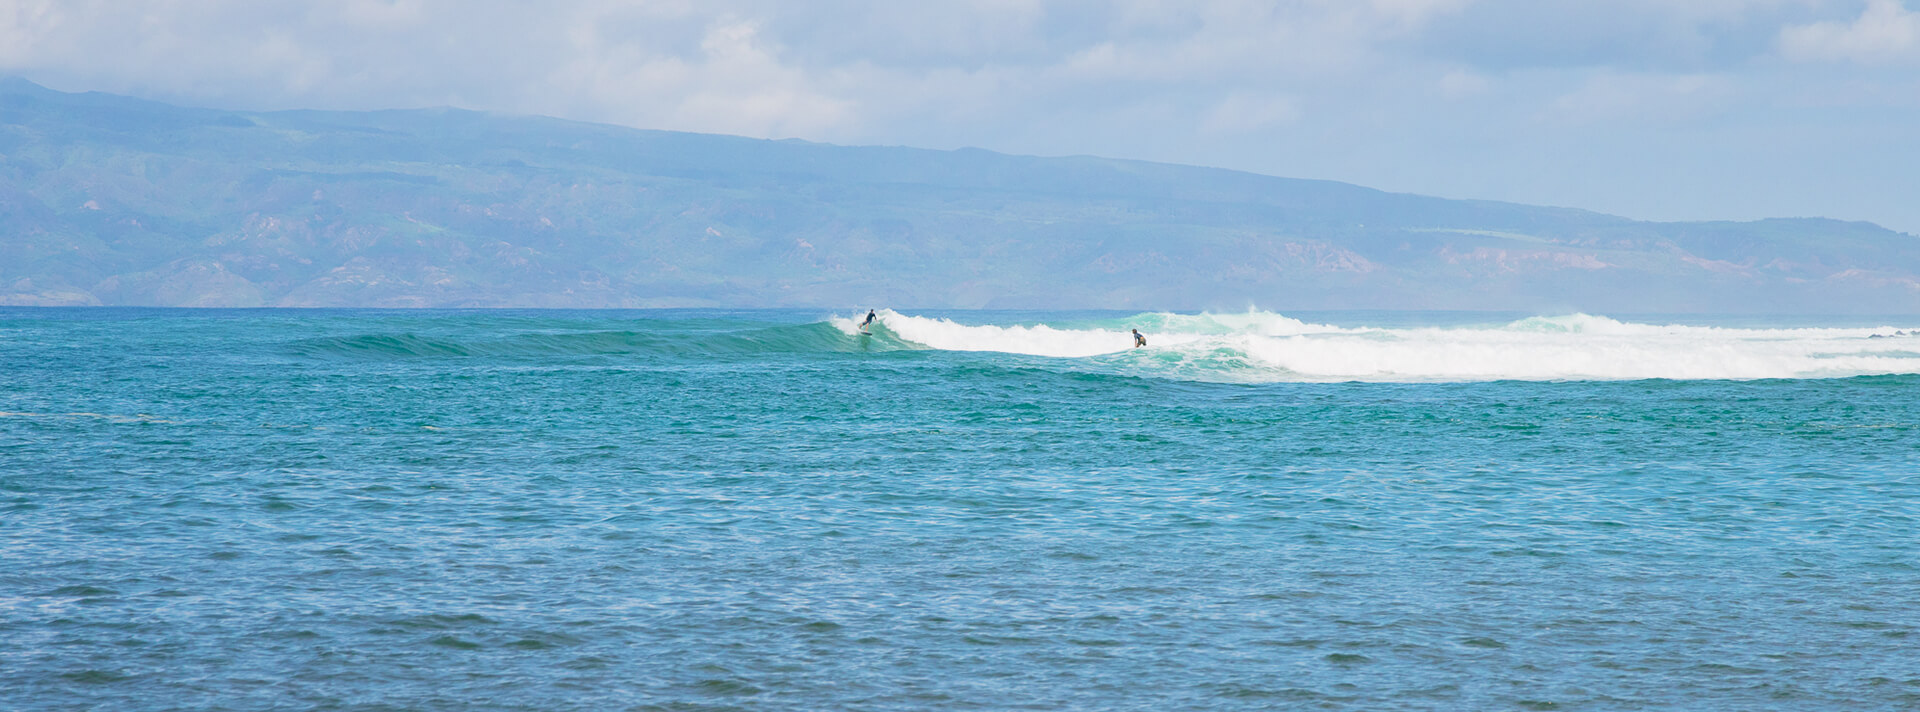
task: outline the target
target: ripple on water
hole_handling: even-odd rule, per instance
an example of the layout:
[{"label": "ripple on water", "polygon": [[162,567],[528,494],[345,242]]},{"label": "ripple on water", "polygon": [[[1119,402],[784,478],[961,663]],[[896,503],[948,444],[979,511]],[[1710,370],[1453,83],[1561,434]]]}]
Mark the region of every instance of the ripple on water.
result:
[{"label": "ripple on water", "polygon": [[[6,413],[147,413],[151,419],[0,417],[0,697],[36,709],[311,708],[732,709],[1904,709],[1920,706],[1910,653],[1920,615],[1912,429],[1920,414],[1909,380],[1412,384],[1217,384],[1086,372],[1095,362],[946,352],[530,352],[491,356],[485,349],[534,332],[688,333],[769,315],[670,319],[598,313],[282,313],[108,320],[113,328],[33,325],[32,343],[64,343],[75,354],[165,362],[166,370],[52,367],[25,341],[0,341],[0,364],[37,363],[34,379],[7,378]],[[383,354],[367,334],[413,334],[461,353]],[[351,357],[288,350],[293,342],[374,349]]]}]

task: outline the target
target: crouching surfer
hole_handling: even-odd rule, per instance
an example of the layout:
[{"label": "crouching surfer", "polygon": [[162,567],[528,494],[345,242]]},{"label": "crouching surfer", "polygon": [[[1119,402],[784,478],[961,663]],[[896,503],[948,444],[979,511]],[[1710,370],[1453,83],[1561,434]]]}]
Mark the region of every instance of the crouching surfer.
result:
[{"label": "crouching surfer", "polygon": [[1135,348],[1145,347],[1147,344],[1146,338],[1136,328],[1132,330],[1132,334],[1135,344]]}]

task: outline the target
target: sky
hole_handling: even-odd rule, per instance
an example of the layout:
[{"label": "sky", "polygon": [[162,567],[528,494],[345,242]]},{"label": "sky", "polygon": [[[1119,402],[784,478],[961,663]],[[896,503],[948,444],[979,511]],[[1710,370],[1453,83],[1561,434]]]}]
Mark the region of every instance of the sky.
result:
[{"label": "sky", "polygon": [[1221,167],[1289,177],[1331,179],[1397,192],[1575,207],[1653,221],[1818,216],[1867,221],[1920,235],[1920,0],[971,0],[912,2],[893,0],[313,0],[0,0],[0,75],[19,76],[62,91],[105,91],[181,104],[242,110],[455,107],[665,129],[849,144],[983,149],[1030,155],[1091,155]]}]

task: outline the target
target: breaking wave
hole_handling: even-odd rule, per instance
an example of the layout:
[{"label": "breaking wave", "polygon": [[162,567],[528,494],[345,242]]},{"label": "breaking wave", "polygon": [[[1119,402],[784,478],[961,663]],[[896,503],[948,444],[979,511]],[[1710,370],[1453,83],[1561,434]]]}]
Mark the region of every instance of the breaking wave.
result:
[{"label": "breaking wave", "polygon": [[[1278,314],[1254,311],[1240,314],[1197,314],[1147,313],[1116,319],[1062,323],[978,325],[887,311],[879,316],[883,329],[909,344],[954,351],[987,351],[1081,360],[1125,373],[1229,381],[1345,381],[1434,382],[1510,380],[1749,379],[1825,378],[1920,373],[1920,330],[1886,326],[1870,328],[1746,328],[1634,323],[1585,314],[1533,318],[1480,326],[1401,328],[1347,327],[1310,323]],[[1138,328],[1150,339],[1148,348],[1134,349],[1129,329]],[[847,334],[855,328],[850,318],[830,321]]]},{"label": "breaking wave", "polygon": [[[539,362],[585,358],[611,361],[748,357],[758,354],[879,354],[903,351],[936,351],[1020,355],[1022,365],[1103,374],[1223,382],[1343,381],[1396,382],[1785,379],[1920,374],[1920,327],[1747,328],[1629,322],[1584,313],[1462,326],[1359,326],[1318,323],[1267,312],[1181,314],[1158,312],[1116,317],[1043,316],[1018,322],[994,314],[959,315],[959,320],[884,310],[867,335],[848,316],[790,323],[588,316],[517,324],[513,331],[445,327],[317,336],[282,343],[282,354],[305,360],[339,361],[464,359]],[[1138,328],[1148,339],[1148,347],[1135,349],[1130,330]]]}]

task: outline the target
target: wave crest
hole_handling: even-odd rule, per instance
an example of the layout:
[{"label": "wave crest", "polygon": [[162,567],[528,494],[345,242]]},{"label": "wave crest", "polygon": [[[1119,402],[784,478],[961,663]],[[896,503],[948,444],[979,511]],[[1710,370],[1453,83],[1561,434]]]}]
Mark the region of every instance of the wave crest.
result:
[{"label": "wave crest", "polygon": [[[1920,373],[1920,332],[1893,328],[1740,328],[1627,322],[1586,313],[1531,318],[1485,326],[1398,328],[1344,327],[1316,324],[1273,313],[1199,314],[1145,313],[1098,323],[972,325],[887,311],[880,316],[884,327],[907,342],[945,350],[990,351],[1086,360],[1097,366],[1136,374],[1232,381],[1426,381],[1818,378]],[[1149,338],[1149,348],[1133,349],[1130,328],[1140,328]]]}]

